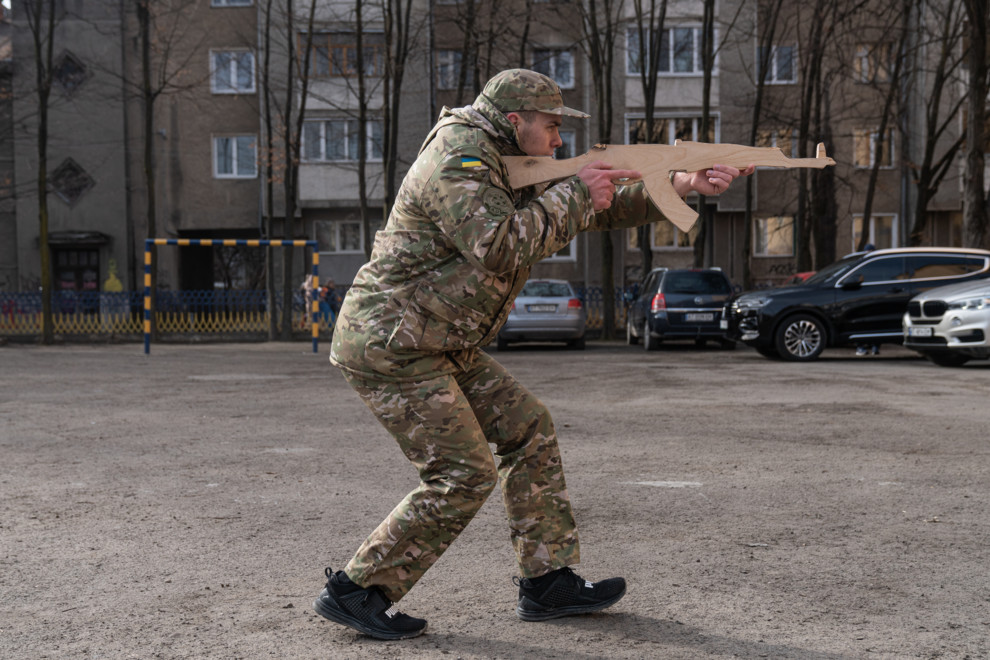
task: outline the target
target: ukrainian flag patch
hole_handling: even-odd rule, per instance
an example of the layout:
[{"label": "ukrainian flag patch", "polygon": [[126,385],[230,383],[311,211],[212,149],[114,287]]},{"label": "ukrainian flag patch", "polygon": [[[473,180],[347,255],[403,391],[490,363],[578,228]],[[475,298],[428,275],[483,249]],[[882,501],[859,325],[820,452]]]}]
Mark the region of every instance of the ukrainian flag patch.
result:
[{"label": "ukrainian flag patch", "polygon": [[482,161],[478,158],[462,157],[461,162],[461,167],[464,168],[482,167],[483,165]]}]

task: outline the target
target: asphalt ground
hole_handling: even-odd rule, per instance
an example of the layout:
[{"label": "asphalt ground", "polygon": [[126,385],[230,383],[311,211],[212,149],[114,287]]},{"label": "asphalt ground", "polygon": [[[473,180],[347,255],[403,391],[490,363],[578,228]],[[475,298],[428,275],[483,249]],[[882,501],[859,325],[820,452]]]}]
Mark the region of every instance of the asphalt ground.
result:
[{"label": "asphalt ground", "polygon": [[500,500],[495,494],[452,548],[400,604],[403,611],[430,620],[425,636],[401,642],[379,642],[322,619],[310,608],[328,564],[338,569],[397,501],[416,484],[415,472],[327,360],[325,343],[315,355],[308,343],[154,345],[147,356],[139,344],[34,346],[7,345],[0,352],[0,658],[990,658],[990,361],[976,361],[956,370],[936,367],[902,348],[884,347],[879,357],[856,358],[851,351],[828,351],[812,365],[770,361],[747,349],[728,351],[669,345],[654,353],[618,343],[590,342],[585,352],[540,345],[495,355],[550,408],[558,429],[570,494],[582,534],[581,576],[594,580],[621,574],[630,582],[627,597],[603,613],[539,623],[523,623],[515,617],[514,561]]}]

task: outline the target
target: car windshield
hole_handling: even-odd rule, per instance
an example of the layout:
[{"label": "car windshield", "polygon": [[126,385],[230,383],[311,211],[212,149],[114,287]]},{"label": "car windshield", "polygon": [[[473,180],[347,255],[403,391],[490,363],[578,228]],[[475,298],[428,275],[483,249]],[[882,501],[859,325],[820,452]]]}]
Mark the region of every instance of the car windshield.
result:
[{"label": "car windshield", "polygon": [[664,292],[670,294],[730,294],[731,288],[724,275],[718,272],[706,271],[692,271],[690,272],[675,272],[669,273],[664,282]]},{"label": "car windshield", "polygon": [[568,284],[560,282],[534,281],[529,281],[524,286],[520,294],[522,296],[553,297],[568,297],[572,295]]},{"label": "car windshield", "polygon": [[803,285],[819,284],[836,279],[844,274],[861,261],[862,254],[842,259],[827,266],[820,270],[805,281]]}]

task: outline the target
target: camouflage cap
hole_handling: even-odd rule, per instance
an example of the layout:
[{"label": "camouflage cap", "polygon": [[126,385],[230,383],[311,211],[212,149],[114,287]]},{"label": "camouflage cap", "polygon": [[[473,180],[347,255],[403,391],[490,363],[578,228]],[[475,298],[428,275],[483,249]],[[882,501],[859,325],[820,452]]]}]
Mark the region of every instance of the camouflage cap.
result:
[{"label": "camouflage cap", "polygon": [[482,93],[496,107],[503,112],[539,111],[551,114],[584,118],[590,117],[586,113],[564,106],[559,86],[549,77],[534,71],[522,69],[512,69],[501,72],[488,81]]}]

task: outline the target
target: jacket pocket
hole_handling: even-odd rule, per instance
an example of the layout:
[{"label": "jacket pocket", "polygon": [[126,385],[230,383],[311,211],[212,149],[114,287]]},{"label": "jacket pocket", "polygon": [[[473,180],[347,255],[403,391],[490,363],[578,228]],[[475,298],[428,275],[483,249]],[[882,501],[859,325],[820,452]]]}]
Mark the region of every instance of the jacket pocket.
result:
[{"label": "jacket pocket", "polygon": [[[476,346],[484,336],[483,326],[488,316],[484,313],[466,306],[441,293],[427,283],[420,283],[413,291],[404,307],[396,326],[386,342],[386,347],[392,351],[417,351],[432,352],[458,350]],[[395,295],[404,293],[401,289]]]}]

